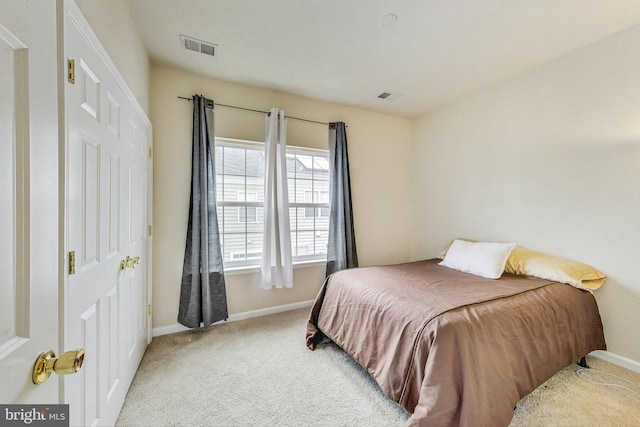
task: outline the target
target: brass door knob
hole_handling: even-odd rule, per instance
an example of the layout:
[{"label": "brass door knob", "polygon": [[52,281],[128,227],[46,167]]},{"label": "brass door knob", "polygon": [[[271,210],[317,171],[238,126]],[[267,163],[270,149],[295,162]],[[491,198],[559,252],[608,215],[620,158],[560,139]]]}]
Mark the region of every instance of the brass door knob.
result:
[{"label": "brass door knob", "polygon": [[126,268],[133,268],[140,263],[140,257],[137,256],[132,258],[128,256],[125,259],[120,262],[120,269],[123,270]]},{"label": "brass door knob", "polygon": [[84,349],[76,349],[64,353],[57,358],[53,350],[51,350],[41,353],[37,359],[33,369],[32,380],[34,384],[38,385],[43,383],[50,377],[52,372],[54,372],[59,375],[64,375],[77,373],[82,367],[84,360]]}]

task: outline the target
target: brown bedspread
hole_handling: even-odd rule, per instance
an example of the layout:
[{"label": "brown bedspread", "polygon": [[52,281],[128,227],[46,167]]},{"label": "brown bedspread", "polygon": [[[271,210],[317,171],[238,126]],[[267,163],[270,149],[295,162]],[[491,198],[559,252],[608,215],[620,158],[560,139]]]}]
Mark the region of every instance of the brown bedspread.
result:
[{"label": "brown bedspread", "polygon": [[540,279],[506,274],[497,281],[459,272],[437,265],[439,259],[404,264],[344,270],[329,277],[317,297],[309,317],[306,340],[308,348],[314,349],[324,334],[349,354],[374,377],[386,395],[413,413],[407,424],[426,426],[473,425],[499,426],[508,425],[513,416],[513,409],[520,399],[557,372],[593,350],[606,349],[600,316],[592,294],[567,285]]}]

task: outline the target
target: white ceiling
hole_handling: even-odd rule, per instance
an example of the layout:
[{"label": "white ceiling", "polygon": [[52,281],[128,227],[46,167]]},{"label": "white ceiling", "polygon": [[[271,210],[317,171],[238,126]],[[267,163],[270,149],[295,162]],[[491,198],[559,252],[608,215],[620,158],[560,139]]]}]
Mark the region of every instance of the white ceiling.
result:
[{"label": "white ceiling", "polygon": [[[525,71],[639,23],[640,19],[640,1],[633,0],[183,0],[128,0],[146,47],[152,59],[216,78],[261,86],[319,99],[352,105],[406,117],[413,117],[474,90]],[[181,49],[180,33],[220,45],[214,58]],[[381,18],[388,14],[397,14],[397,24],[385,27]],[[392,93],[391,99],[381,100],[376,96],[384,91]]]}]

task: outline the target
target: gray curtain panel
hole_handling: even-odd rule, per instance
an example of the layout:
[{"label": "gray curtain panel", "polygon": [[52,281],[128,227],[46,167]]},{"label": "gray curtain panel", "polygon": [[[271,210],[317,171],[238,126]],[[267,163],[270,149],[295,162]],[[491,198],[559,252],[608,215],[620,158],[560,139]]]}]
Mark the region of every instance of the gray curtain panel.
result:
[{"label": "gray curtain panel", "polygon": [[213,102],[201,96],[193,95],[193,136],[191,192],[187,235],[182,277],[178,322],[185,326],[192,328],[199,327],[202,322],[205,328],[213,323],[228,317],[225,282],[216,208],[215,183],[215,150],[213,146],[215,139],[213,114]]},{"label": "gray curtain panel", "polygon": [[326,277],[337,271],[358,266],[351,197],[346,127],[343,122],[329,123],[329,152],[330,174],[330,213]]}]

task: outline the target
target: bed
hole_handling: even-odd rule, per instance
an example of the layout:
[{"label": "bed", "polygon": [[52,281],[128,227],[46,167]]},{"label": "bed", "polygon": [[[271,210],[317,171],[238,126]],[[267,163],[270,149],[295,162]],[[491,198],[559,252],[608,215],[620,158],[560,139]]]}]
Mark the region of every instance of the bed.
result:
[{"label": "bed", "polygon": [[504,273],[497,281],[439,266],[440,258],[410,263],[344,270],[333,274],[324,283],[310,312],[306,334],[306,344],[312,350],[326,337],[344,350],[372,376],[386,395],[412,413],[406,425],[433,426],[471,425],[504,426],[509,424],[518,401],[560,370],[577,361],[591,351],[606,349],[601,320],[593,293],[562,283],[528,276]]}]

